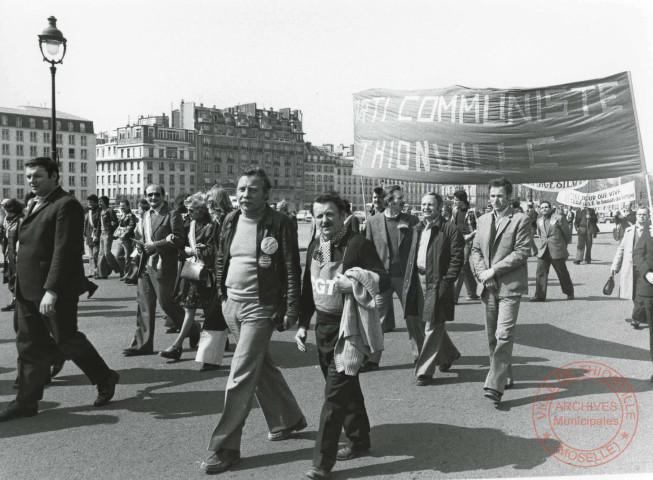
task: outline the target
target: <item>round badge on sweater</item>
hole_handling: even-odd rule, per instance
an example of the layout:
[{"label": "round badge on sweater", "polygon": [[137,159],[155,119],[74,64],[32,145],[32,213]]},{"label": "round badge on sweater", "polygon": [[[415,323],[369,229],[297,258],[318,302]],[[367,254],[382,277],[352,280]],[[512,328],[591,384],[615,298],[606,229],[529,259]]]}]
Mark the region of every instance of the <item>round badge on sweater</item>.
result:
[{"label": "round badge on sweater", "polygon": [[272,260],[270,256],[268,255],[261,255],[258,260],[258,263],[260,267],[264,268],[268,268],[272,265]]},{"label": "round badge on sweater", "polygon": [[277,250],[279,246],[277,240],[273,237],[265,237],[261,243],[261,249],[265,254],[270,255],[274,254]]}]

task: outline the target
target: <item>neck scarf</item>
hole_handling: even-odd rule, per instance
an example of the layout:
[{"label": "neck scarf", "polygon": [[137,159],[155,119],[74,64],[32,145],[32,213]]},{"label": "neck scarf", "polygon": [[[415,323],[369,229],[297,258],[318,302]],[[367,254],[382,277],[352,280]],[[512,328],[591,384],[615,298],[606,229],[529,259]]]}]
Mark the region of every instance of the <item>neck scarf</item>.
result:
[{"label": "neck scarf", "polygon": [[331,262],[331,248],[332,244],[336,244],[343,238],[347,231],[346,227],[344,226],[336,233],[336,235],[329,240],[326,240],[320,237],[320,241],[317,258],[320,263],[327,263]]}]

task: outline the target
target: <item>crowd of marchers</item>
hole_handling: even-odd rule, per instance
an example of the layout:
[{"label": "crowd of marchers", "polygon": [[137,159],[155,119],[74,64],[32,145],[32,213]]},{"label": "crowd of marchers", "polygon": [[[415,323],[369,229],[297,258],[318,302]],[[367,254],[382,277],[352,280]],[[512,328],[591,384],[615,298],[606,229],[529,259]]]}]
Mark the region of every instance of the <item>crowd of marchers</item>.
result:
[{"label": "crowd of marchers", "polygon": [[[376,187],[371,212],[362,226],[338,192],[319,193],[312,204],[313,227],[303,272],[300,263],[297,222],[283,201],[274,210],[268,203],[271,184],[264,170],[254,167],[242,173],[236,188],[238,206],[235,210],[226,190],[216,187],[169,206],[162,185],[150,184],[133,212],[128,201],[121,199],[119,220],[106,197],[88,196],[86,209],[59,186],[58,164],[47,158],[36,158],[26,163],[26,174],[33,196],[25,205],[14,198],[4,202],[5,274],[15,301],[4,309],[14,309],[18,367],[16,399],[0,412],[0,422],[37,414],[44,387],[68,359],[77,365],[97,388],[96,406],[106,405],[114,396],[120,373],[110,369],[76,324],[79,295],[93,296],[99,282],[115,272],[121,281],[136,285],[137,312],[134,338],[122,353],[128,357],[153,354],[156,304],[164,311],[169,333],[177,334],[173,343],[158,354],[179,361],[187,337],[203,372],[220,368],[231,332],[236,344],[225,389],[224,408],[208,443],[211,454],[200,466],[208,474],[225,472],[240,461],[241,434],[255,397],[265,417],[270,441],[281,441],[306,428],[308,421],[268,350],[273,333],[297,326],[296,347],[304,352],[312,323],[325,388],[309,479],[327,479],[336,463],[368,454],[371,448],[370,424],[358,374],[380,369],[385,334],[395,329],[393,297],[398,296],[414,360],[416,386],[430,385],[436,370],[448,371],[461,356],[445,328],[453,318],[464,285],[468,302],[483,302],[490,364],[481,394],[496,405],[513,385],[512,354],[520,302],[528,293],[528,257],[537,256],[535,302],[546,301],[549,269],[553,266],[567,300],[574,300],[574,287],[566,263],[574,226],[578,242],[575,263],[591,262],[592,241],[598,232],[596,211],[585,206],[575,211],[556,211],[549,202],[541,201],[538,214],[530,204],[525,212],[512,200],[513,186],[506,177],[489,181],[490,210],[481,216],[470,207],[466,191],[455,191],[453,208],[448,212],[438,192],[423,193],[419,217],[404,211],[404,195],[400,186]],[[653,249],[647,208],[639,208],[633,225],[626,227],[611,272],[621,272],[620,296],[634,300],[633,325],[637,326],[653,316]],[[86,272],[82,260],[85,245],[91,255]],[[343,428],[348,441],[343,447],[338,443]]]}]

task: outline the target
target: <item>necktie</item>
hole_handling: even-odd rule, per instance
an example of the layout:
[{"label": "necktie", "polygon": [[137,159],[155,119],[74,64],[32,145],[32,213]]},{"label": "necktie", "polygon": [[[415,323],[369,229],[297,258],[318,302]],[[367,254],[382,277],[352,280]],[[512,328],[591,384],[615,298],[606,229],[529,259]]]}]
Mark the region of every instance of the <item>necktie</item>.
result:
[{"label": "necktie", "polygon": [[494,243],[497,231],[496,226],[496,215],[492,214],[492,218],[490,230],[490,247],[492,247]]}]

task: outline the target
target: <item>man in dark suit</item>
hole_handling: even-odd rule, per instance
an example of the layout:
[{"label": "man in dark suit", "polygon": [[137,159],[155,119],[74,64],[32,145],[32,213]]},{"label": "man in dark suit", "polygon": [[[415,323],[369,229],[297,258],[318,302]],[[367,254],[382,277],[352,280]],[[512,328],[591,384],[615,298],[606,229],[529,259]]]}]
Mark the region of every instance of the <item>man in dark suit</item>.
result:
[{"label": "man in dark suit", "polygon": [[[391,288],[377,295],[375,300],[377,305],[384,333],[392,331],[395,327],[393,293],[397,294],[402,305],[402,310],[404,305],[403,290],[404,275],[410,251],[413,228],[419,221],[417,217],[402,212],[404,204],[404,195],[400,186],[396,185],[387,188],[384,200],[384,213],[369,217],[365,231],[366,238],[373,242],[382,261],[391,278]],[[407,326],[409,337],[414,358],[419,357],[419,349],[413,333],[421,328],[418,321],[412,317],[405,322],[415,323]],[[381,356],[381,350],[371,356],[361,369],[362,373],[378,369]]]},{"label": "man in dark suit", "polygon": [[[164,190],[162,186],[154,184],[146,187],[146,195],[150,208],[144,215],[138,227],[142,240],[137,247],[147,258],[144,267],[144,271],[139,274],[137,290],[137,328],[131,346],[122,352],[126,356],[148,355],[153,353],[153,341],[155,325],[155,315],[157,298],[161,307],[176,329],[181,329],[184,317],[184,309],[172,298],[178,270],[178,250],[184,246],[184,233],[183,220],[178,210],[171,210],[163,200]],[[191,347],[196,347],[199,341],[200,332],[198,325],[194,324],[189,335]]]},{"label": "man in dark suit", "polygon": [[567,299],[572,300],[574,296],[574,289],[566,263],[568,255],[567,245],[571,240],[572,233],[565,215],[553,213],[550,203],[545,200],[540,203],[541,214],[536,223],[536,227],[539,239],[538,263],[536,273],[536,295],[529,300],[533,302],[543,302],[546,298],[549,269],[552,264],[559,280],[563,293],[567,295]]},{"label": "man in dark suit", "polygon": [[99,255],[100,237],[98,233],[100,230],[100,218],[99,199],[97,195],[93,194],[87,197],[87,205],[88,209],[84,218],[84,234],[89,251],[90,256],[89,261],[89,277],[95,277],[97,274]]},{"label": "man in dark suit", "polygon": [[16,292],[17,306],[16,310],[19,390],[17,396],[0,414],[0,421],[38,414],[38,401],[41,400],[54,344],[65,357],[72,360],[99,389],[95,406],[103,406],[113,397],[119,374],[108,367],[95,348],[77,327],[78,296],[87,289],[81,253],[83,238],[83,209],[80,203],[58,185],[59,169],[56,162],[46,157],[39,157],[26,162],[26,178],[36,197],[18,231]]},{"label": "man in dark suit", "polygon": [[[633,264],[637,278],[636,285],[636,294],[639,300],[643,302],[646,314],[647,321],[649,325],[653,325],[653,242],[649,229],[642,228],[641,235],[637,241],[633,255]],[[649,328],[650,339],[649,350],[653,361],[653,328]],[[653,374],[650,379],[653,383]]]},{"label": "man in dark suit", "polygon": [[587,208],[587,200],[582,199],[582,208],[578,210],[574,223],[578,237],[578,242],[576,256],[573,263],[579,265],[583,259],[583,254],[586,263],[591,264],[591,252],[593,241],[598,232],[598,218],[593,208]]}]

